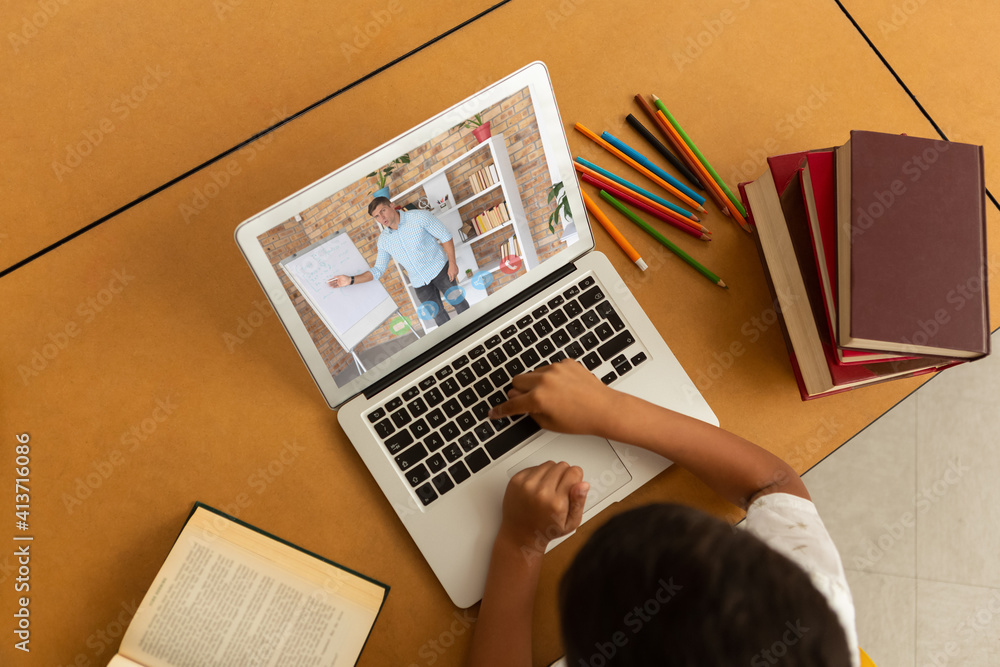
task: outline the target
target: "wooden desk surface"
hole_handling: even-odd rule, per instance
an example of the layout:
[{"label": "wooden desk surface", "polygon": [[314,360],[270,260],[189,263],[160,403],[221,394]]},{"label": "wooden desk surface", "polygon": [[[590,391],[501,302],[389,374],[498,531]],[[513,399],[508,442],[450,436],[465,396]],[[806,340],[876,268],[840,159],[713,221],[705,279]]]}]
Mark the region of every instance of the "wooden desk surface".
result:
[{"label": "wooden desk surface", "polygon": [[[392,591],[362,657],[361,665],[458,665],[467,647],[469,614],[452,606],[324,403],[232,240],[238,222],[486,84],[535,59],[547,62],[574,153],[611,164],[571,128],[575,121],[613,132],[623,127],[635,92],[660,94],[730,184],[759,175],[765,155],[843,143],[852,127],[933,136],[935,130],[833,1],[811,0],[788,9],[747,1],[712,0],[692,8],[620,1],[613,12],[597,3],[514,1],[503,5],[279,129],[0,278],[6,316],[0,330],[0,418],[11,480],[16,432],[32,435],[32,654],[15,651],[9,638],[0,645],[2,664],[105,664],[196,499],[229,511],[246,521],[390,584]],[[334,92],[487,7],[458,2],[260,6],[245,0],[219,0],[161,9],[124,3],[63,5],[32,33],[19,19],[41,22],[38,2],[20,2],[9,13],[8,30],[32,35],[8,42],[1,87],[12,104],[0,140],[5,159],[0,264],[6,268],[244,140],[274,121]],[[753,440],[805,471],[920,385],[921,379],[893,382],[807,403],[800,402],[780,332],[768,319],[771,301],[751,239],[713,209],[706,222],[716,233],[710,246],[684,237],[675,240],[727,280],[730,291],[716,289],[641,235],[629,237],[652,268],[641,275],[602,231],[595,232],[599,248],[609,256],[727,429]],[[611,514],[653,500],[674,500],[737,516],[685,471],[671,469],[547,555],[536,611],[536,661],[541,664],[560,655],[554,600],[558,578],[586,537]],[[938,125],[996,148],[1000,144],[995,125],[983,128],[980,112],[997,93],[969,87],[970,104],[943,104]],[[65,144],[81,141],[107,118],[116,128],[60,181],[52,163],[66,160]],[[341,48],[383,8],[392,17],[349,62]],[[182,211],[233,160],[239,170],[193,218]],[[9,610],[15,597],[12,548],[0,554],[0,598]],[[137,85],[149,90],[124,119],[110,105]],[[899,72],[918,72],[922,52],[899,41]],[[991,273],[1000,265],[996,208],[989,208]],[[947,100],[945,88],[923,91],[916,77],[916,94]],[[958,50],[945,33],[937,46]]]}]

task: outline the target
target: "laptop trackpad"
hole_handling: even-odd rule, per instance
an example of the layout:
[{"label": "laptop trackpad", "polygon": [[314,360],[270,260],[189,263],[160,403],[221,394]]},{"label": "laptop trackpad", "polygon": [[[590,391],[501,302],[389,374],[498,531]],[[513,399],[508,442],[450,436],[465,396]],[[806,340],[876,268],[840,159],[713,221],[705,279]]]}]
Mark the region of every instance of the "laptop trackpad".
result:
[{"label": "laptop trackpad", "polygon": [[614,492],[632,480],[631,475],[610,444],[606,439],[594,436],[560,435],[508,469],[508,478],[523,469],[549,461],[564,462],[581,467],[584,474],[584,480],[590,483],[590,487],[584,508],[585,512]]}]

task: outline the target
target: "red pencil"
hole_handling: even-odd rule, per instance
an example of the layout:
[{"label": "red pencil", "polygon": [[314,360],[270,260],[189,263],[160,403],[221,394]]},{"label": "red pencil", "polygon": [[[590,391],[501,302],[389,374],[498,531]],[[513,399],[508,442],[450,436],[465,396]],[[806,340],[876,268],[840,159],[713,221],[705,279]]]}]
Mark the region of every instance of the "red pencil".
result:
[{"label": "red pencil", "polygon": [[639,208],[686,233],[704,241],[710,241],[711,237],[685,223],[670,217],[658,210],[624,191],[609,185],[587,174],[581,173],[581,179],[601,190],[602,189],[620,199]]}]

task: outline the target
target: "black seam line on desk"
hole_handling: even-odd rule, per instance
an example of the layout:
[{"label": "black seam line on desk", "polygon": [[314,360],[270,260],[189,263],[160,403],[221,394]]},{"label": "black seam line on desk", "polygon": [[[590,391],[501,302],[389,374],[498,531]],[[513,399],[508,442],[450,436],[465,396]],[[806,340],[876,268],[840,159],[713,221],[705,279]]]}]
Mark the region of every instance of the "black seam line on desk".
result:
[{"label": "black seam line on desk", "polygon": [[[948,137],[938,125],[913,93],[908,87],[861,27],[844,6],[840,0],[834,0],[851,23],[884,65],[911,99],[920,111],[944,140],[949,141]],[[984,184],[984,189],[987,195],[995,207],[1000,211],[1000,205],[995,197]]]},{"label": "black seam line on desk", "polygon": [[274,131],[319,106],[348,91],[479,19],[513,0],[501,0],[478,14],[453,27],[382,66],[374,70],[245,140],[168,181],[31,255],[0,271],[0,278],[5,276],[137,205],[237,151],[267,134]]}]

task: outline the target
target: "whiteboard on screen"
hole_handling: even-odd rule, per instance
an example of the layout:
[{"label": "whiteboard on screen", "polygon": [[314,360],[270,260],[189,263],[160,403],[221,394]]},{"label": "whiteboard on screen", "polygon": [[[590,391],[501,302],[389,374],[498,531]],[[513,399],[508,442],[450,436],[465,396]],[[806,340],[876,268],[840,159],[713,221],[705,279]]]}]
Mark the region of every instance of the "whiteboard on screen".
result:
[{"label": "whiteboard on screen", "polygon": [[357,276],[369,270],[369,265],[347,233],[341,231],[306,248],[278,263],[306,300],[345,350],[351,350],[397,311],[398,307],[379,280],[372,281],[341,288],[333,288],[326,282],[335,275]]}]

